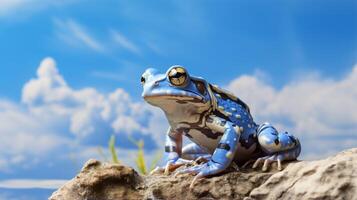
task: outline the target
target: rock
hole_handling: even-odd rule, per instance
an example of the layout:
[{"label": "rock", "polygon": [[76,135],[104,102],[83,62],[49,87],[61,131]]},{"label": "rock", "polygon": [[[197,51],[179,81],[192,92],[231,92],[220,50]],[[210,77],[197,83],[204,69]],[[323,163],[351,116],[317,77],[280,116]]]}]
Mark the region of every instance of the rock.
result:
[{"label": "rock", "polygon": [[194,176],[187,174],[179,175],[178,177],[159,175],[141,176],[132,168],[121,165],[104,163],[94,160],[89,160],[78,175],[55,192],[49,199],[54,200],[103,200],[126,199],[243,199],[247,200],[258,199],[353,199],[357,200],[357,147],[340,153],[336,155],[323,160],[311,161],[298,161],[285,164],[283,172],[275,170],[276,166],[271,166],[272,170],[268,172],[263,172],[259,170],[245,169],[238,171],[231,171],[221,175],[209,178],[201,179],[196,182],[192,191],[188,188]]},{"label": "rock", "polygon": [[142,199],[143,195],[139,188],[142,184],[143,180],[134,169],[122,165],[103,163],[92,159],[87,161],[79,174],[74,178],[63,186],[48,199],[53,200],[92,200],[121,199],[124,197],[128,197],[131,199]]},{"label": "rock", "polygon": [[347,199],[357,199],[357,147],[340,153],[336,155],[323,160],[313,161],[309,161],[300,162],[289,165],[282,171],[273,175],[259,187],[255,188],[250,194],[251,199]]}]

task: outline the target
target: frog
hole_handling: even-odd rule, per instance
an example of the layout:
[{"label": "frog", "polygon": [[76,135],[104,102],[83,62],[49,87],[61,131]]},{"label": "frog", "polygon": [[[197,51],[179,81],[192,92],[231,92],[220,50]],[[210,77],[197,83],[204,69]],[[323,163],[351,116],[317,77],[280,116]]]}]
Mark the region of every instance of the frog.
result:
[{"label": "frog", "polygon": [[[141,77],[142,96],[145,101],[153,106],[160,108],[164,113],[169,125],[165,138],[165,151],[167,155],[167,163],[162,167],[157,167],[154,171],[161,171],[167,175],[176,170],[175,176],[185,173],[189,173],[195,175],[190,187],[191,189],[197,179],[221,174],[231,166],[239,167],[255,162],[251,167],[255,169],[262,165],[262,171],[267,171],[273,162],[277,163],[278,170],[282,170],[282,162],[296,160],[301,153],[301,145],[298,138],[288,132],[278,132],[276,128],[267,122],[257,124],[253,119],[249,106],[234,94],[216,85],[210,83],[203,78],[195,76],[191,76],[185,67],[178,65],[173,65],[164,74],[153,68],[147,68]],[[202,159],[206,162],[181,169],[180,166]],[[189,138],[190,143],[183,146],[183,137]]]}]

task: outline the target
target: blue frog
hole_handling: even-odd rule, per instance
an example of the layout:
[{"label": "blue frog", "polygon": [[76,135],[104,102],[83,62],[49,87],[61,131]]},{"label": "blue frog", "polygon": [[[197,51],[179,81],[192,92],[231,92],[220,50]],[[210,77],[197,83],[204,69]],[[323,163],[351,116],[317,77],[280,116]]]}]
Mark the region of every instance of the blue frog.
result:
[{"label": "blue frog", "polygon": [[[263,165],[261,170],[266,171],[272,162],[277,162],[278,169],[281,170],[281,161],[294,160],[299,156],[301,149],[299,140],[295,137],[287,132],[279,133],[273,126],[268,123],[264,123],[259,125],[255,123],[251,115],[248,105],[240,99],[229,92],[209,83],[205,79],[198,77],[190,76],[188,72],[184,67],[176,65],[169,68],[166,74],[159,74],[156,70],[151,68],[146,70],[141,77],[141,81],[143,88],[142,96],[146,102],[163,110],[170,125],[166,137],[165,150],[168,154],[168,160],[166,166],[156,169],[163,171],[166,175],[183,164],[204,158],[207,162],[177,171],[176,174],[187,173],[191,173],[196,175],[191,185],[192,186],[195,180],[199,178],[217,174],[222,172],[232,164],[239,167],[248,161],[255,160],[253,168]],[[182,147],[182,135],[187,137],[193,142],[183,147]]]}]

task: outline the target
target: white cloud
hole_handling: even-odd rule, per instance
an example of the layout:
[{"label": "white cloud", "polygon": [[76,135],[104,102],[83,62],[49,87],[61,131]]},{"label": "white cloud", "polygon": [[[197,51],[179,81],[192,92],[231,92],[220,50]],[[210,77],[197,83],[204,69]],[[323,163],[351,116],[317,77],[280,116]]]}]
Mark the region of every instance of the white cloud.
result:
[{"label": "white cloud", "polygon": [[127,92],[119,88],[113,92],[108,94],[102,94],[93,88],[84,88],[79,90],[75,90],[70,87],[59,73],[56,67],[54,60],[50,58],[46,58],[42,62],[37,72],[37,77],[26,83],[23,89],[22,102],[29,106],[30,110],[37,115],[42,115],[45,113],[49,113],[56,118],[70,118],[70,130],[78,136],[85,137],[89,135],[100,131],[101,126],[111,126],[114,133],[127,133],[138,132],[146,134],[151,132],[147,124],[147,118],[155,113],[152,109],[145,104],[133,101]]},{"label": "white cloud", "polygon": [[75,46],[84,46],[96,51],[101,52],[105,51],[104,47],[98,40],[94,38],[84,26],[75,21],[71,19],[65,20],[61,20],[57,19],[55,20],[54,20],[56,28],[56,33],[59,38],[70,45]]},{"label": "white cloud", "polygon": [[[340,80],[333,80],[325,78],[320,78],[316,76],[310,77],[289,83],[279,90],[276,89],[257,76],[243,75],[234,80],[228,85],[227,89],[233,92],[240,97],[250,105],[252,111],[258,122],[270,121],[281,129],[288,130],[301,138],[305,141],[307,153],[312,154],[317,154],[329,151],[331,153],[341,149],[350,147],[357,146],[357,111],[357,72],[357,66],[355,66],[350,74]],[[331,142],[335,144],[331,147]],[[311,154],[307,156],[313,157]],[[330,144],[325,146],[324,144]]]},{"label": "white cloud", "polygon": [[54,133],[49,124],[43,123],[45,121],[42,117],[33,115],[23,110],[20,106],[4,100],[0,100],[0,132],[1,136],[0,145],[0,171],[11,171],[11,167],[14,165],[22,165],[24,168],[38,161],[37,159],[47,155],[60,148],[60,147],[69,143],[67,139],[60,136]]},{"label": "white cloud", "polygon": [[140,49],[131,41],[121,33],[117,31],[111,31],[111,33],[113,41],[114,41],[123,48],[137,54],[140,53]]},{"label": "white cloud", "polygon": [[162,113],[155,111],[146,104],[133,101],[127,92],[119,88],[113,92],[108,94],[103,94],[92,88],[84,88],[76,90],[70,87],[57,69],[55,61],[51,58],[45,58],[41,63],[37,71],[37,76],[26,83],[23,88],[22,93],[22,103],[18,104],[0,99],[0,132],[1,136],[0,145],[0,171],[9,171],[13,165],[35,164],[40,160],[58,150],[62,152],[77,151],[81,151],[85,147],[80,143],[87,138],[100,138],[103,132],[122,134],[129,134],[136,133],[149,135],[149,137],[154,137],[157,143],[163,142],[166,128],[150,124],[158,122],[151,121],[150,117],[166,121],[163,117]]}]

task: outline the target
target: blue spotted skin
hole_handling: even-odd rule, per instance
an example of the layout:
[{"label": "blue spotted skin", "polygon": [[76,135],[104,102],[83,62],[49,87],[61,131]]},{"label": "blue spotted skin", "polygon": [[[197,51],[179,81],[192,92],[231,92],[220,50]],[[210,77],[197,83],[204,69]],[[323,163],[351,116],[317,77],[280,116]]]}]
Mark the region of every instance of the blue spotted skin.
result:
[{"label": "blue spotted skin", "polygon": [[[220,94],[214,94],[217,98],[218,109],[220,112],[224,113],[228,113],[228,115],[229,121],[238,126],[239,126],[241,130],[243,127],[243,130],[240,137],[240,141],[247,146],[251,146],[253,144],[252,143],[256,142],[256,138],[255,140],[256,134],[257,126],[248,110],[244,108],[241,104],[238,104],[230,99],[226,99],[222,98]],[[223,111],[220,111],[220,110],[221,105],[223,107]]]},{"label": "blue spotted skin", "polygon": [[[201,165],[196,166],[179,171],[179,173],[193,173],[200,177],[218,174],[226,169],[234,162],[240,165],[252,159],[258,159],[255,165],[262,160],[267,162],[276,161],[293,160],[297,158],[301,151],[299,140],[295,137],[287,132],[279,133],[273,126],[268,123],[257,125],[254,121],[250,113],[249,107],[237,97],[222,89],[209,83],[205,80],[198,77],[190,76],[185,68],[178,66],[173,66],[164,74],[159,74],[155,69],[149,69],[145,71],[141,79],[143,86],[143,98],[149,103],[162,109],[167,117],[170,127],[167,133],[165,146],[165,150],[168,154],[168,161],[164,170],[169,170],[171,166],[186,163],[190,160],[194,160],[200,157],[204,157],[209,161]],[[187,136],[193,143],[182,148],[182,136]]]},{"label": "blue spotted skin", "polygon": [[280,154],[279,157],[281,160],[291,160],[295,159],[299,156],[301,149],[300,145],[299,140],[289,133],[288,132],[280,133],[276,130],[273,126],[266,122],[260,125],[257,130],[259,134],[258,138],[258,142],[263,144],[265,144],[261,146],[262,151],[267,155],[273,154],[274,153],[281,152],[281,156]]}]

